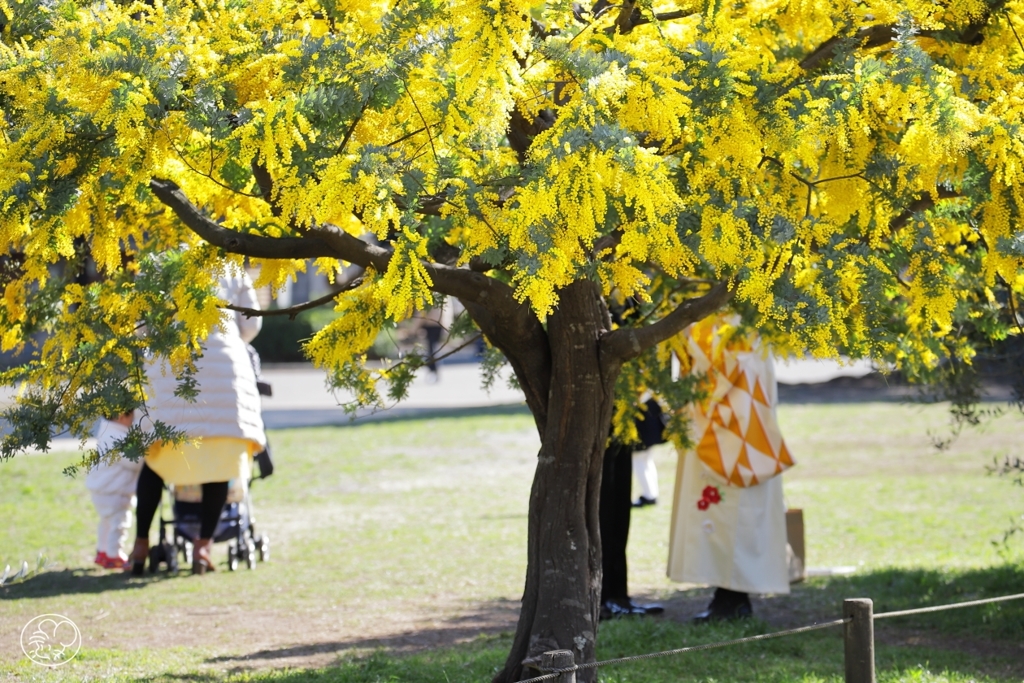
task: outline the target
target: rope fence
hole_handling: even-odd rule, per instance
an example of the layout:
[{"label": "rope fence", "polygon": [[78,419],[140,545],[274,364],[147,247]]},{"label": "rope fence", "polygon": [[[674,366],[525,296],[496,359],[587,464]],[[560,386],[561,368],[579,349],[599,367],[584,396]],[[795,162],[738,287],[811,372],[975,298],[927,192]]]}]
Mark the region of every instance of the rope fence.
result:
[{"label": "rope fence", "polygon": [[845,623],[848,619],[838,619],[831,621],[782,631],[707,644],[698,645],[662,651],[575,665],[562,669],[557,669],[548,674],[520,681],[520,683],[533,683],[557,678],[563,674],[603,666],[664,657],[705,650],[721,648],[740,644],[777,638],[785,636],[837,626]]},{"label": "rope fence", "polygon": [[846,683],[875,683],[873,621],[879,619],[915,615],[1010,601],[1024,598],[1024,593],[943,605],[873,614],[873,602],[869,599],[848,599],[843,602],[843,618],[796,628],[730,640],[574,665],[574,654],[567,650],[558,650],[544,653],[538,669],[547,673],[539,676],[525,679],[519,683],[537,683],[554,680],[560,683],[575,683],[575,672],[606,666],[722,648],[746,643],[766,640],[844,625]]},{"label": "rope fence", "polygon": [[873,619],[878,619],[914,615],[975,606],[984,604],[995,603],[1020,599],[1024,599],[1024,593],[1011,595],[952,604],[898,611],[887,612],[873,615]]}]

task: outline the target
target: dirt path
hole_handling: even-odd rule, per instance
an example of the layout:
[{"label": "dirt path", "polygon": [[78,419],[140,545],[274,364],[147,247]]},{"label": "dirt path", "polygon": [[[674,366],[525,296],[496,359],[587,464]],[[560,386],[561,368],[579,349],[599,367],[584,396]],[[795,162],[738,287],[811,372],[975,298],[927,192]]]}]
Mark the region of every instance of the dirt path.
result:
[{"label": "dirt path", "polygon": [[[493,635],[514,630],[519,606],[515,601],[497,601],[480,605],[461,614],[438,618],[427,610],[390,615],[376,623],[361,623],[353,620],[342,625],[325,616],[265,613],[250,614],[245,617],[247,635],[235,639],[247,644],[240,653],[212,658],[209,663],[227,672],[291,667],[314,668],[331,665],[339,656],[381,649],[398,654],[452,646],[472,640],[482,634]],[[1013,661],[1010,665],[993,665],[987,673],[1004,677],[1024,677],[1024,643],[952,636],[880,623],[876,628],[876,643],[880,645],[925,647]],[[754,598],[756,616],[768,623],[769,630],[780,630],[837,618],[797,597]],[[680,595],[664,602],[666,612],[662,618],[684,623],[706,606],[711,591],[703,590]],[[290,632],[294,638],[280,638]],[[276,638],[267,632],[279,634]]]},{"label": "dirt path", "polygon": [[[519,602],[509,599],[470,604],[443,597],[413,601],[362,602],[343,608],[268,609],[242,604],[211,608],[184,605],[127,613],[123,602],[115,615],[105,609],[78,619],[86,647],[129,651],[142,648],[194,648],[209,654],[194,663],[201,668],[225,673],[274,669],[319,668],[333,665],[339,657],[364,654],[379,650],[398,655],[463,644],[480,636],[512,632],[515,627]],[[993,661],[986,674],[1024,678],[1024,643],[945,635],[884,622],[876,626],[876,640],[879,645],[924,647],[959,651]],[[755,614],[773,631],[834,619],[836,610],[823,604],[818,590],[807,588],[788,596],[754,598]],[[700,589],[679,593],[663,603],[667,611],[660,618],[684,623],[707,605],[711,589]],[[0,658],[13,662],[22,656],[17,644],[16,626],[32,616],[7,613],[0,626]],[[639,601],[649,600],[650,596],[637,595]]]}]

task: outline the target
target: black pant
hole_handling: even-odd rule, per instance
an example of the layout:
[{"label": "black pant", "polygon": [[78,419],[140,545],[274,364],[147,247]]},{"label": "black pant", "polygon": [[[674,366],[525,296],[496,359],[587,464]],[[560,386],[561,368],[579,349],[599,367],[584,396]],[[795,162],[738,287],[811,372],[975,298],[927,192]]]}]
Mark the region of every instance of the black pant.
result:
[{"label": "black pant", "polygon": [[[148,538],[150,527],[161,498],[164,485],[163,479],[144,463],[140,474],[137,486],[137,538]],[[200,538],[205,539],[212,538],[227,499],[228,489],[228,482],[202,483],[202,499],[200,509]]]},{"label": "black pant", "polygon": [[429,370],[435,374],[438,372],[435,357],[439,349],[441,339],[444,328],[439,325],[433,324],[429,324],[424,326],[427,344],[427,360],[426,364]]},{"label": "black pant", "polygon": [[622,602],[628,601],[626,548],[632,507],[631,495],[632,479],[632,459],[633,447],[613,441],[604,454],[603,469],[599,509],[599,523],[602,546],[603,579],[601,603],[611,600]]}]

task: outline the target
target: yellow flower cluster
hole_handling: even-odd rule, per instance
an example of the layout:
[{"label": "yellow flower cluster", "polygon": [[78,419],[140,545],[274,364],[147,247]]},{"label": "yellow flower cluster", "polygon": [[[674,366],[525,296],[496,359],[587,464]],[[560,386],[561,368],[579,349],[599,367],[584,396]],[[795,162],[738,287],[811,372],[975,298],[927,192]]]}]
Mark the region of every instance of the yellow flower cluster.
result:
[{"label": "yellow flower cluster", "polygon": [[[443,244],[458,251],[457,264],[487,262],[542,319],[558,306],[559,289],[584,277],[599,281],[605,293],[672,310],[693,282],[735,279],[738,306],[753,313],[777,343],[824,356],[848,350],[912,362],[935,361],[964,307],[990,306],[980,289],[1002,287],[1021,295],[1022,255],[1005,246],[1021,233],[1024,175],[1024,0],[1008,0],[998,12],[985,0],[760,0],[692,6],[679,2],[636,3],[642,22],[626,32],[618,5],[595,17],[580,3],[533,0],[433,0],[414,4],[364,0],[256,0],[252,2],[62,3],[59,8],[0,0],[7,23],[0,46],[0,97],[7,126],[0,138],[0,257],[17,254],[18,264],[0,284],[0,349],[17,349],[61,265],[89,256],[100,278],[117,279],[141,254],[186,251],[179,282],[168,290],[186,343],[175,358],[179,368],[218,319],[216,302],[200,293],[228,257],[210,251],[147,190],[152,177],[172,179],[199,209],[227,229],[269,237],[298,236],[329,223],[356,237],[374,237],[394,250],[388,267],[338,302],[344,315],[310,342],[309,351],[320,365],[341,369],[365,352],[377,330],[433,303],[428,247]],[[68,357],[88,333],[71,322],[82,294],[69,289],[48,303],[66,321],[45,352]],[[278,288],[308,266],[293,259],[264,259],[260,283]],[[127,288],[104,294],[121,330],[142,303]],[[332,277],[344,263],[322,258],[315,267]],[[871,46],[856,45],[855,31],[873,27]],[[652,294],[664,277],[672,295]]]},{"label": "yellow flower cluster", "polygon": [[427,254],[427,243],[426,238],[407,228],[403,232],[402,238],[397,242],[387,270],[376,287],[376,294],[379,300],[383,302],[385,315],[395,322],[408,318],[414,310],[423,310],[433,304],[432,281],[424,265]]},{"label": "yellow flower cluster", "polygon": [[326,368],[339,367],[361,356],[373,343],[385,320],[384,304],[378,295],[377,288],[378,284],[372,271],[365,274],[363,286],[338,296],[335,311],[340,315],[316,334],[307,345],[306,349],[315,365]]}]

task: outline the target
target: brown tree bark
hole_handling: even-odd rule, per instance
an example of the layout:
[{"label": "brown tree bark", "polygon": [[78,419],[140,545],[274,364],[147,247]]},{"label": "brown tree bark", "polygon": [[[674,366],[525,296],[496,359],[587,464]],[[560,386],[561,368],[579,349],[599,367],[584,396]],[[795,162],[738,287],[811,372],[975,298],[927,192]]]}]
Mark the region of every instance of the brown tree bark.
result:
[{"label": "brown tree bark", "polygon": [[[608,367],[602,362],[600,341],[611,325],[596,284],[578,281],[561,292],[559,306],[548,322],[547,339],[550,348],[551,364],[547,418],[530,498],[528,534],[528,565],[521,612],[514,642],[504,668],[494,681],[508,683],[537,674],[522,663],[539,660],[543,652],[559,649],[573,650],[577,662],[594,661],[601,582],[601,543],[597,524],[602,462],[614,400],[613,388],[621,364]],[[593,670],[579,673],[580,681],[594,680]]]},{"label": "brown tree bark", "polygon": [[[597,284],[581,280],[560,291],[559,305],[548,321],[546,338],[533,337],[548,347],[543,354],[549,374],[545,420],[537,422],[542,442],[529,503],[527,571],[521,611],[513,644],[503,669],[494,679],[494,683],[512,683],[538,674],[528,665],[539,662],[544,651],[573,650],[577,663],[594,662],[602,578],[599,509],[603,456],[609,434],[615,382],[623,364],[644,350],[680,332],[683,328],[721,308],[732,296],[728,283],[716,284],[706,295],[689,301],[655,324],[641,330],[624,328],[612,331],[610,318]],[[512,363],[521,382],[530,382],[536,392],[544,388],[536,373],[519,371],[523,364]],[[577,679],[589,683],[597,678],[596,668],[577,672]],[[497,340],[499,347],[512,346]]]}]

